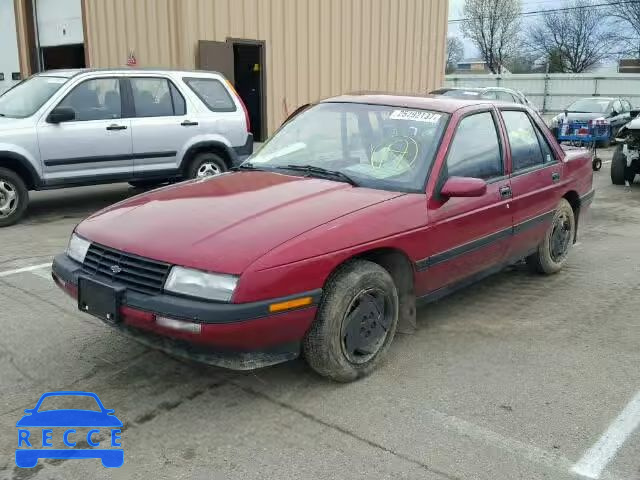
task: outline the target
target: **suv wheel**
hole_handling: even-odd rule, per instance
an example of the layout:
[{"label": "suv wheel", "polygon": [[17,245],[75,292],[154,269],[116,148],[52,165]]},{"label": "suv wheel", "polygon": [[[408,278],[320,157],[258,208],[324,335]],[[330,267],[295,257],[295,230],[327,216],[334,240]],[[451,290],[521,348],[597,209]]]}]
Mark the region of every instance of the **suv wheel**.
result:
[{"label": "suv wheel", "polygon": [[23,215],[26,209],[28,202],[28,191],[24,182],[15,172],[4,168],[0,168],[0,227],[8,226],[17,222]]},{"label": "suv wheel", "polygon": [[187,173],[187,178],[203,178],[221,174],[227,171],[228,169],[224,160],[217,154],[209,152],[205,152],[196,155],[189,166]]}]

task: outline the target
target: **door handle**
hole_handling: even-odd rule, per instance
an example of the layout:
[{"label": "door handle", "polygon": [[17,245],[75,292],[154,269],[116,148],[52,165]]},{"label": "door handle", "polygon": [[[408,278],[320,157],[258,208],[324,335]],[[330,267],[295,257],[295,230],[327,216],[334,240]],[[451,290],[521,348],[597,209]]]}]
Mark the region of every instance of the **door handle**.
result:
[{"label": "door handle", "polygon": [[559,172],[553,172],[551,176],[552,177],[552,181],[555,183],[559,181],[561,177]]},{"label": "door handle", "polygon": [[122,125],[113,124],[106,127],[106,130],[110,131],[117,130],[123,130],[127,129],[127,126],[123,125]]},{"label": "door handle", "polygon": [[179,125],[184,126],[197,126],[198,124],[198,122],[196,121],[185,120]]},{"label": "door handle", "polygon": [[500,196],[502,199],[511,198],[512,198],[512,191],[510,186],[501,186],[499,190]]}]

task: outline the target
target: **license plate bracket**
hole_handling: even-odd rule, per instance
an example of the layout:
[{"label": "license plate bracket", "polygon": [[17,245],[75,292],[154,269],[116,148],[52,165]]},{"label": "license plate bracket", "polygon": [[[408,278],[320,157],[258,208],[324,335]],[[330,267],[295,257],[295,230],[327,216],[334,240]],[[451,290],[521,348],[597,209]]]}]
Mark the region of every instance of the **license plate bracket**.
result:
[{"label": "license plate bracket", "polygon": [[78,308],[82,311],[90,314],[108,323],[116,323],[120,322],[120,307],[125,288],[111,286],[87,277],[80,276],[78,280]]}]

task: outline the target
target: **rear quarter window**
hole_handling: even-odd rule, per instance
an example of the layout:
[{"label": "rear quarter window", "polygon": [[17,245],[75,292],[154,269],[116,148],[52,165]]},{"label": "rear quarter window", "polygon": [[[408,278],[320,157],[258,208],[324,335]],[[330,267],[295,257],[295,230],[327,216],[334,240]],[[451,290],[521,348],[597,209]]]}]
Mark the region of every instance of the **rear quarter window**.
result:
[{"label": "rear quarter window", "polygon": [[222,82],[216,79],[206,78],[182,78],[185,83],[212,112],[231,112],[236,111],[236,106],[230,94]]}]

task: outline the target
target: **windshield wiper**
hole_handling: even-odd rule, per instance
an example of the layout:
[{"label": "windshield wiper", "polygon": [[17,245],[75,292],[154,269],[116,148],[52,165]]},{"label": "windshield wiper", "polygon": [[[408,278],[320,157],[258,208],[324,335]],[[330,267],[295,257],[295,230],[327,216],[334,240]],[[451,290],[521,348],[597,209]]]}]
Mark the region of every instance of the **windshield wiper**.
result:
[{"label": "windshield wiper", "polygon": [[340,171],[327,169],[311,165],[296,165],[290,164],[285,167],[278,167],[283,169],[306,172],[308,176],[313,176],[313,177],[329,179],[348,183],[354,186],[358,186],[358,183],[354,179]]},{"label": "windshield wiper", "polygon": [[234,171],[245,170],[264,171],[269,170],[266,168],[257,166],[252,163],[248,162],[245,162],[238,166],[234,167],[233,166],[230,170]]}]

